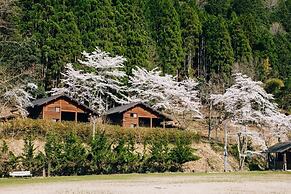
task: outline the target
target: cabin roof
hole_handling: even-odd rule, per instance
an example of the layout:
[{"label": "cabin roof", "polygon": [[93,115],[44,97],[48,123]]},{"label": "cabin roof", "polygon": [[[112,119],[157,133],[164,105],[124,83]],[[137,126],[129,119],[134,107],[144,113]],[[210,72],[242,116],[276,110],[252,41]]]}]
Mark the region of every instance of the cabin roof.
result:
[{"label": "cabin roof", "polygon": [[281,142],[274,145],[270,147],[269,148],[267,151],[267,153],[281,153],[289,149],[291,149],[291,141],[287,141],[289,142]]},{"label": "cabin roof", "polygon": [[80,106],[81,106],[87,110],[89,112],[94,114],[98,114],[97,112],[84,104],[67,95],[63,94],[58,94],[60,95],[55,95],[48,97],[43,98],[32,101],[32,105],[33,105],[32,107],[38,106],[42,106],[54,100],[56,100],[60,98],[64,98],[72,101]]},{"label": "cabin roof", "polygon": [[105,114],[105,115],[118,114],[126,112],[126,111],[139,105],[141,105],[149,109],[160,116],[165,118],[169,120],[174,120],[171,117],[153,108],[145,103],[141,102],[134,102],[127,104],[112,108],[108,110]]}]

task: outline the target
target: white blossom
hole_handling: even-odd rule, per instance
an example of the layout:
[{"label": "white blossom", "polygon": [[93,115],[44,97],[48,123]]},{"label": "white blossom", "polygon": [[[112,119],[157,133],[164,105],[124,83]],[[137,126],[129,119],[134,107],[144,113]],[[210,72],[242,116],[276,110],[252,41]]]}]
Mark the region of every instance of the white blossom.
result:
[{"label": "white blossom", "polygon": [[[267,93],[262,87],[263,83],[254,81],[250,78],[245,75],[239,73],[235,75],[235,84],[228,88],[224,94],[212,95],[211,98],[213,99],[214,105],[223,105],[223,109],[228,118],[230,118],[235,124],[240,125],[255,124],[258,126],[264,126],[270,129],[270,133],[279,137],[286,136],[286,131],[291,129],[290,118],[279,112],[276,104],[272,102],[274,99],[272,95]],[[242,131],[239,132],[247,136],[251,136],[255,143],[261,143],[263,148],[266,149],[265,143],[263,139],[263,135],[255,131],[247,130],[247,134],[246,132]]]},{"label": "white blossom", "polygon": [[199,84],[190,78],[180,82],[175,80],[177,79],[171,75],[162,75],[161,71],[154,69],[150,71],[140,67],[135,68],[133,71],[133,75],[129,79],[131,99],[133,101],[142,101],[151,104],[154,108],[161,109],[165,110],[169,112],[174,112],[178,113],[183,114],[190,112],[195,116],[200,117],[202,116],[199,110],[200,106],[200,102],[197,96],[198,92],[195,87]]},{"label": "white blossom", "polygon": [[21,115],[23,117],[27,116],[28,113],[26,109],[27,107],[32,106],[32,105],[31,101],[35,99],[34,98],[31,93],[35,91],[38,87],[33,83],[28,83],[25,87],[24,85],[22,86],[16,87],[4,93],[3,98],[12,105],[14,105]]},{"label": "white blossom", "polygon": [[121,79],[124,78],[125,74],[122,70],[124,66],[123,63],[127,60],[121,56],[111,57],[110,58],[109,53],[103,52],[97,48],[94,52],[91,53],[83,52],[84,60],[79,60],[79,62],[85,70],[76,70],[72,64],[67,64],[65,72],[62,74],[63,78],[61,81],[61,85],[64,87],[57,88],[53,88],[51,91],[52,95],[64,93],[84,103],[89,103],[89,106],[94,109],[100,113],[102,113],[107,110],[109,105],[111,102],[121,104],[127,103],[127,97],[123,93],[127,90],[123,85],[122,87]]}]

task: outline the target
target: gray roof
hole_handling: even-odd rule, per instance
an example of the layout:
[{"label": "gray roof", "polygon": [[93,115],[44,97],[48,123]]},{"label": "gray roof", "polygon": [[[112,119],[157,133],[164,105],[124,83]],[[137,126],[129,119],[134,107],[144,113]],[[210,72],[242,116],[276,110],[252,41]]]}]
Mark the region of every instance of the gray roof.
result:
[{"label": "gray roof", "polygon": [[105,114],[106,115],[107,115],[122,113],[132,108],[133,108],[138,105],[141,105],[151,110],[157,114],[167,119],[172,120],[174,120],[167,115],[157,110],[142,102],[133,102],[128,104],[127,104],[112,108],[108,110]]},{"label": "gray roof", "polygon": [[67,95],[63,94],[58,94],[60,95],[55,95],[48,97],[39,99],[32,101],[33,108],[35,106],[41,106],[50,102],[57,99],[61,98],[65,98],[70,100],[74,102],[80,106],[84,107],[86,109],[95,114],[99,114],[98,113],[89,107],[78,101]]},{"label": "gray roof", "polygon": [[291,149],[291,141],[287,141],[289,142],[281,142],[274,145],[270,147],[269,148],[267,151],[267,153],[281,153],[289,149]]}]

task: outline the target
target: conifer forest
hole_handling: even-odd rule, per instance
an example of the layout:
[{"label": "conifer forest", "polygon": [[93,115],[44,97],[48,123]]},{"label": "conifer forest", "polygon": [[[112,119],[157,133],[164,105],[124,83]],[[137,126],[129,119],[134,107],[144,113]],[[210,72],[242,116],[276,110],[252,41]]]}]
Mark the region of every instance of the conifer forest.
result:
[{"label": "conifer forest", "polygon": [[5,92],[6,88],[14,84],[30,81],[38,85],[37,97],[46,96],[45,92],[60,85],[66,64],[71,63],[78,69],[85,68],[77,62],[83,59],[82,51],[91,52],[98,48],[115,56],[123,56],[126,60],[123,67],[126,75],[122,81],[126,84],[130,84],[129,79],[136,66],[150,70],[156,68],[164,74],[174,75],[178,81],[187,78],[193,78],[200,83],[200,95],[209,95],[209,93],[222,92],[233,84],[233,74],[239,72],[247,75],[257,81],[263,82],[266,91],[273,94],[280,108],[287,111],[291,111],[291,0],[0,0],[0,62],[1,92]]}]

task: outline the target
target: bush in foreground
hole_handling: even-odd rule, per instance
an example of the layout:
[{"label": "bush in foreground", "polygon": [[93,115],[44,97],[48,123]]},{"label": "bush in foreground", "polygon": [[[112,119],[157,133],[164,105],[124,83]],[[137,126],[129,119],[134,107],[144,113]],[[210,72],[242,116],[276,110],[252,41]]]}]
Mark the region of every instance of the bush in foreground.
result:
[{"label": "bush in foreground", "polygon": [[[3,143],[0,155],[0,162],[1,166],[0,171],[0,176],[7,176],[8,172],[15,170],[29,170],[35,175],[42,175],[45,171],[48,176],[63,175],[109,174],[116,173],[135,173],[154,172],[177,171],[181,171],[181,165],[185,162],[198,159],[194,154],[194,150],[190,147],[193,141],[198,141],[199,136],[192,132],[173,129],[126,129],[114,126],[101,125],[93,138],[90,134],[91,130],[90,124],[62,123],[48,123],[48,121],[35,121],[27,119],[25,120],[17,120],[7,123],[2,126],[1,137],[10,137],[12,133],[17,138],[24,137],[24,146],[22,156],[16,157],[11,152],[8,158],[8,147]],[[44,152],[36,152],[33,141],[35,137],[41,138],[45,141]],[[52,127],[50,131],[48,126]]]}]

